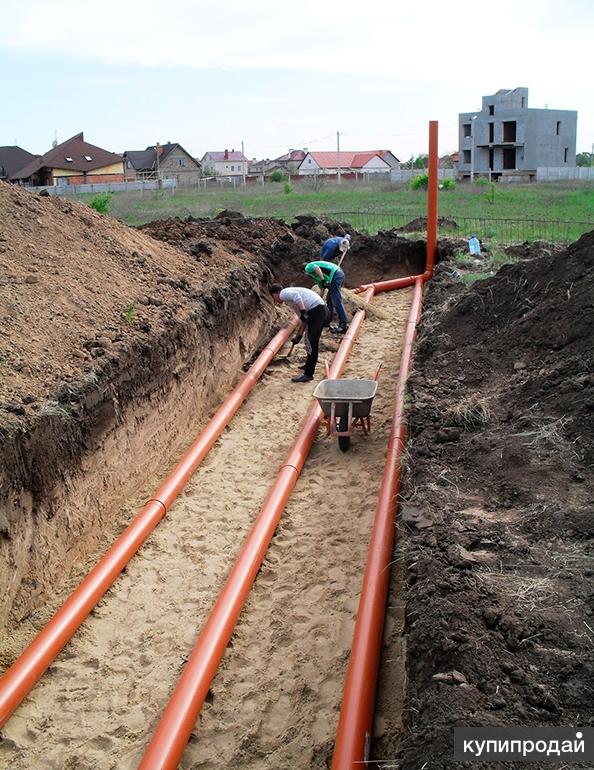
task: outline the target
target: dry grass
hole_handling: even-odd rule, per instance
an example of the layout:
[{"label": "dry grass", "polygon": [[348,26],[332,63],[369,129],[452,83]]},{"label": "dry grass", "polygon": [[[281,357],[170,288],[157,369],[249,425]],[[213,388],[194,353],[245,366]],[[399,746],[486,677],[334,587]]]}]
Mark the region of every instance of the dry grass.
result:
[{"label": "dry grass", "polygon": [[470,430],[488,424],[492,414],[488,401],[485,397],[475,394],[470,394],[460,400],[446,411],[444,415],[445,420],[445,424],[458,426],[466,430]]}]

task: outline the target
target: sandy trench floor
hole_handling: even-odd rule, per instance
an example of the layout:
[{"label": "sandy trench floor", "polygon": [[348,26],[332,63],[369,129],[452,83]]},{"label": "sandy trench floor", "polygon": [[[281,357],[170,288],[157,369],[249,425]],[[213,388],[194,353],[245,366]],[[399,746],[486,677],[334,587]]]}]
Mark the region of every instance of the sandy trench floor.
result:
[{"label": "sandy trench floor", "polygon": [[[130,770],[137,766],[212,604],[309,407],[313,387],[288,382],[296,367],[270,367],[165,518],[3,730],[0,746],[0,767],[15,770]],[[410,303],[410,289],[379,296],[373,303],[390,314],[389,320],[365,322],[343,376],[368,377],[380,359],[384,363],[372,414],[373,432],[367,439],[358,433],[346,455],[321,430],[281,521],[181,763],[182,770],[325,768],[334,736],[369,535],[385,459],[402,337]],[[129,505],[136,510],[143,501],[136,500]]]}]

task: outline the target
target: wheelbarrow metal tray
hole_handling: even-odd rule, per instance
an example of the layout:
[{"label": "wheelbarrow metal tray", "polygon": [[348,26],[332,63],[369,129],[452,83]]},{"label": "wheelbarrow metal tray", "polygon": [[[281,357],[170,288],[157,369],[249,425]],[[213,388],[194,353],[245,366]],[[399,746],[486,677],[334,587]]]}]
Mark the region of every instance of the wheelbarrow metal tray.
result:
[{"label": "wheelbarrow metal tray", "polygon": [[373,400],[377,391],[378,384],[376,380],[368,379],[325,379],[320,382],[315,389],[313,395],[318,401],[325,416],[330,417],[333,402],[335,406],[335,416],[340,417],[349,413],[349,403],[353,404],[352,417],[364,417],[369,416]]}]

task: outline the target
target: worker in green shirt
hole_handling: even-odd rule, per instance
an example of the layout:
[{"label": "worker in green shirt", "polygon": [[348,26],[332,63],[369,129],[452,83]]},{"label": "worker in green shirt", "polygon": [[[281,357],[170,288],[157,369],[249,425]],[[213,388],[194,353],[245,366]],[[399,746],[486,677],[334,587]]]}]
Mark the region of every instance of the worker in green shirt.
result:
[{"label": "worker in green shirt", "polygon": [[329,312],[327,322],[329,326],[335,311],[337,312],[339,323],[338,327],[330,330],[340,333],[345,333],[347,330],[348,321],[342,300],[341,291],[345,276],[340,266],[334,263],[321,260],[309,262],[305,265],[304,270],[307,275],[311,276],[318,286],[323,289],[328,289],[327,304]]}]

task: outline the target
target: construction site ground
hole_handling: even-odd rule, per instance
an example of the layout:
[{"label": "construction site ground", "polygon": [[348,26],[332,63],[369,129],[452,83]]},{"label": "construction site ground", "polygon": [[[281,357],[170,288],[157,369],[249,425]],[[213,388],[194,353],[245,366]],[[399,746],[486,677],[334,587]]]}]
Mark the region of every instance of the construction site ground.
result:
[{"label": "construction site ground", "polygon": [[[455,725],[593,725],[594,719],[592,548],[594,431],[594,236],[590,233],[568,248],[518,245],[516,263],[470,288],[461,282],[455,256],[465,245],[458,238],[439,241],[439,266],[427,289],[408,401],[409,433],[372,744],[374,767],[455,770],[462,766],[452,759],[452,732]],[[350,225],[301,216],[290,226],[276,220],[250,220],[227,210],[214,219],[164,220],[133,230],[77,202],[42,198],[0,182],[0,671],[9,666],[147,499],[243,373],[243,369],[290,314],[273,307],[266,288],[273,279],[303,284],[303,263],[319,254],[320,242]],[[202,624],[311,402],[313,384],[291,384],[304,350],[295,348],[292,364],[271,366],[166,517],[0,733],[0,766],[16,770],[77,770],[136,767]],[[383,361],[371,437],[356,435],[346,455],[321,431],[289,502],[184,756],[183,768],[328,768],[371,524],[384,465],[402,336],[410,299],[409,289],[375,298],[382,315],[367,318],[344,375],[366,377]],[[354,244],[344,263],[348,286],[421,272],[426,244],[389,230],[372,237],[352,231]],[[325,333],[320,357],[329,359],[338,341]]]}]

